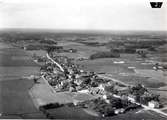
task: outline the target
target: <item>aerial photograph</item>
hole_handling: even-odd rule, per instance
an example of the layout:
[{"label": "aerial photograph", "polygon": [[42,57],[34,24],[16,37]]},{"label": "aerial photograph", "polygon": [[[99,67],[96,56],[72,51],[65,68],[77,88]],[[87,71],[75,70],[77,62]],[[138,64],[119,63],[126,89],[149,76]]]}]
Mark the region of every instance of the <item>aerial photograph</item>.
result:
[{"label": "aerial photograph", "polygon": [[151,2],[151,0],[121,0],[117,1],[113,0],[0,0],[0,119],[46,119],[69,120],[167,120],[167,13],[167,0],[159,0],[161,4],[157,2]]}]

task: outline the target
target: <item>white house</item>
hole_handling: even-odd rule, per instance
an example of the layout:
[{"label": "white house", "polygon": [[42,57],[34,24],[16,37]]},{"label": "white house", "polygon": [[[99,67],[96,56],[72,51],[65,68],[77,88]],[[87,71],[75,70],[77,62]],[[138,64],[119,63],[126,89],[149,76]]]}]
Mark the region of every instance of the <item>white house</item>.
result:
[{"label": "white house", "polygon": [[136,100],[135,99],[135,96],[131,95],[129,95],[128,98],[128,100],[132,102],[133,104]]},{"label": "white house", "polygon": [[89,93],[89,90],[85,89],[86,90],[81,90],[77,92],[81,93]]},{"label": "white house", "polygon": [[102,98],[106,100],[107,99],[107,95],[103,95]]},{"label": "white house", "polygon": [[116,114],[120,114],[125,112],[125,109],[121,108],[119,109],[117,109],[113,112]]},{"label": "white house", "polygon": [[148,101],[148,106],[152,108],[159,108],[160,107],[159,102],[155,101],[150,101],[149,103]]},{"label": "white house", "polygon": [[104,84],[100,84],[98,87],[99,89],[104,91],[105,89],[105,85]]}]

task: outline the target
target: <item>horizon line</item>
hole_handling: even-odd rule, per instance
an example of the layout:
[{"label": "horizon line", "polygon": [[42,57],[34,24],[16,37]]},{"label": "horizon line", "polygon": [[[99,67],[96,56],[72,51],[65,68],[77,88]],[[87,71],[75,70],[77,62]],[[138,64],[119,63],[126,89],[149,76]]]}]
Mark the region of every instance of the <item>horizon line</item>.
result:
[{"label": "horizon line", "polygon": [[69,31],[73,32],[71,31],[76,32],[78,31],[83,32],[81,31],[85,32],[83,31],[87,32],[85,31],[94,32],[167,32],[167,30],[131,30],[133,29],[130,30],[126,29],[128,30],[120,29],[122,30],[117,30],[109,29],[111,30],[107,29],[63,29],[49,28],[0,28],[0,30],[40,30],[45,31],[46,30],[55,31],[59,31],[64,32],[62,31],[67,32],[65,31],[69,32]]}]

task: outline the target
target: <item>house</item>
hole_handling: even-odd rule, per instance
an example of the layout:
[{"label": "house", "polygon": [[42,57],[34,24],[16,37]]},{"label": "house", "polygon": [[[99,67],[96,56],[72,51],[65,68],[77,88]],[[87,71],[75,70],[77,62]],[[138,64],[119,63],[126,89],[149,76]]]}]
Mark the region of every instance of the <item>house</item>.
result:
[{"label": "house", "polygon": [[77,79],[81,77],[79,74],[75,74],[75,78]]},{"label": "house", "polygon": [[106,98],[108,98],[106,94],[101,97],[106,100],[108,99]]},{"label": "house", "polygon": [[112,63],[117,64],[124,64],[126,62],[122,61],[115,61]]},{"label": "house", "polygon": [[70,86],[69,91],[70,92],[76,92],[76,89],[74,87]]},{"label": "house", "polygon": [[58,73],[58,70],[55,66],[53,69],[53,73],[56,73],[54,74]]},{"label": "house", "polygon": [[157,101],[151,100],[153,101],[148,102],[148,106],[152,108],[159,108],[160,106],[159,102]]},{"label": "house", "polygon": [[80,72],[83,73],[84,73],[84,70],[80,69]]},{"label": "house", "polygon": [[117,98],[121,98],[119,95],[113,94],[113,97]]},{"label": "house", "polygon": [[110,100],[106,99],[105,102],[109,104],[110,104]]},{"label": "house", "polygon": [[79,104],[80,103],[82,102],[80,101],[75,99],[74,98],[73,103],[75,106]]},{"label": "house", "polygon": [[136,100],[136,96],[132,95],[129,95],[128,98],[128,100],[132,102],[133,104]]},{"label": "house", "polygon": [[81,90],[77,92],[81,93],[89,93],[89,90],[85,89],[86,90]]},{"label": "house", "polygon": [[95,88],[91,88],[89,89],[89,93],[93,95],[97,95],[99,91],[99,90],[96,86]]},{"label": "house", "polygon": [[121,95],[121,99],[124,100],[128,100],[128,96],[126,95]]},{"label": "house", "polygon": [[75,79],[74,82],[75,84],[80,85],[81,85],[82,81],[81,79]]},{"label": "house", "polygon": [[140,53],[147,52],[149,51],[145,48],[140,48],[142,49],[136,49],[136,53]]},{"label": "house", "polygon": [[105,84],[100,84],[98,87],[99,89],[104,91],[105,89]]},{"label": "house", "polygon": [[76,53],[78,51],[75,49],[71,49],[73,48],[69,49],[69,52],[72,53]]},{"label": "house", "polygon": [[95,95],[104,95],[104,91],[103,90],[98,88],[99,87],[94,87],[90,89],[89,92],[90,94]]},{"label": "house", "polygon": [[104,94],[102,97],[105,101],[106,103],[110,104],[110,100],[108,99],[108,95]]},{"label": "house", "polygon": [[74,74],[74,72],[72,68],[68,68],[69,75],[70,74]]},{"label": "house", "polygon": [[121,108],[119,109],[117,109],[113,112],[116,114],[120,114],[125,112],[125,109]]}]

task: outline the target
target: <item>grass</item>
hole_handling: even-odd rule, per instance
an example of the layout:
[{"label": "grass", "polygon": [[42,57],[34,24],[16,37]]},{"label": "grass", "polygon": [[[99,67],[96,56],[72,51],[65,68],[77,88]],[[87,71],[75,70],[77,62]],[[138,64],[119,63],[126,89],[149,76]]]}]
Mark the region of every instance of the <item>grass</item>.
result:
[{"label": "grass", "polygon": [[153,81],[149,80],[149,77],[145,77],[132,75],[124,76],[117,75],[113,75],[113,77],[119,80],[128,84],[136,85],[137,84],[142,84],[146,87],[153,88],[159,88],[165,86],[167,85],[163,82],[157,81],[159,80],[155,81],[156,80]]},{"label": "grass", "polygon": [[2,79],[5,79],[2,77],[6,77],[4,78],[9,77],[14,77],[14,76],[18,77],[22,76],[26,76],[34,74],[38,74],[39,72],[39,67],[27,66],[23,67],[23,66],[18,67],[16,66],[11,66],[3,67],[5,66],[0,66],[0,74]]},{"label": "grass", "polygon": [[37,65],[33,62],[31,58],[28,58],[28,54],[25,51],[13,48],[3,48],[5,49],[1,49],[0,56],[0,76],[1,74],[0,81],[0,113],[4,113],[3,114],[0,118],[26,118],[35,118],[33,119],[40,118],[45,118],[45,117],[41,112],[36,109],[28,92],[30,88],[33,84],[33,80],[23,79],[20,78],[24,75],[29,75],[37,72],[38,68],[39,69]]},{"label": "grass", "polygon": [[94,60],[89,60],[76,63],[79,64],[83,66],[82,70],[83,69],[90,71],[98,72],[113,73],[123,73],[121,72],[126,73],[133,73],[135,72],[131,69],[129,69],[125,66],[120,65],[118,64],[114,64],[112,59],[98,59]]},{"label": "grass", "polygon": [[[33,103],[28,93],[29,89],[33,84],[33,81],[27,80],[28,79],[21,80],[23,79],[16,79],[18,80],[14,80],[2,81],[0,83],[0,97],[1,95],[0,104],[1,102],[0,109],[0,113],[13,114],[17,114],[32,113],[38,113],[40,114],[39,118],[43,117],[43,115],[37,110],[33,104]],[[27,116],[27,118],[33,118],[33,114],[31,116]]]},{"label": "grass", "polygon": [[88,114],[82,109],[78,108],[70,107],[64,106],[66,107],[63,107],[55,109],[51,109],[46,112],[50,114],[49,116],[55,119],[74,119],[78,120],[76,119],[81,120],[79,119],[84,120],[86,119],[89,120],[95,119],[94,120],[98,118],[92,116]]},{"label": "grass", "polygon": [[28,53],[32,56],[34,54],[38,55],[39,56],[45,56],[46,55],[46,51],[42,50],[27,50]]},{"label": "grass", "polygon": [[32,60],[25,51],[16,49],[15,48],[12,48],[8,49],[1,49],[0,56],[0,65],[3,66],[39,66],[34,62]]},{"label": "grass", "polygon": [[115,120],[166,120],[166,118],[162,117],[161,116],[154,113],[150,113],[149,111],[144,111],[139,113],[135,113],[139,110],[135,110],[137,111],[130,111],[125,114],[120,114],[116,116],[111,117],[103,119],[101,120],[112,120],[110,119]]}]

